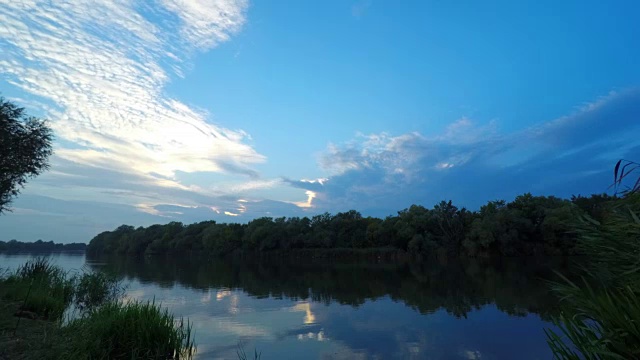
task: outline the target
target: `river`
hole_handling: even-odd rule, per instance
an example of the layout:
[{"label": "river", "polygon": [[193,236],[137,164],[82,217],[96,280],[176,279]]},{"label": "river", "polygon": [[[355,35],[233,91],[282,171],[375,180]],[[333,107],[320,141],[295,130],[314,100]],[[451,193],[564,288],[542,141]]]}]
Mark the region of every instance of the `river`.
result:
[{"label": "river", "polygon": [[[121,278],[126,286],[126,299],[153,300],[165,306],[175,315],[188,318],[193,324],[199,359],[236,359],[239,346],[252,358],[254,350],[260,351],[262,360],[285,359],[550,359],[552,355],[546,344],[544,328],[553,328],[549,318],[557,311],[557,302],[544,280],[552,276],[552,268],[562,268],[559,264],[533,259],[514,259],[491,263],[480,261],[436,261],[420,264],[332,264],[309,261],[205,261],[193,259],[132,259],[128,258],[88,259],[83,255],[50,255],[51,261],[68,270],[92,269],[112,272]],[[0,268],[14,268],[28,260],[32,255],[0,255]]]}]

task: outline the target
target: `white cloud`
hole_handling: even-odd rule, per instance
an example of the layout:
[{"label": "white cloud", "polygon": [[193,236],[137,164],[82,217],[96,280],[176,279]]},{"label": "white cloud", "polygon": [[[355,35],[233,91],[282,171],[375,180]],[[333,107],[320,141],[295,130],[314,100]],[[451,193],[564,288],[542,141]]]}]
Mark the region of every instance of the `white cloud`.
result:
[{"label": "white cloud", "polygon": [[177,14],[180,18],[182,22],[181,31],[181,36],[185,37],[188,41],[196,46],[205,48],[213,46],[219,42],[229,40],[229,34],[239,30],[245,21],[245,11],[248,5],[248,1],[242,0],[162,0],[162,4],[169,10]]},{"label": "white cloud", "polygon": [[281,179],[266,179],[264,180],[255,180],[229,186],[229,191],[232,193],[241,193],[252,190],[265,189],[271,188],[281,183]]},{"label": "white cloud", "polygon": [[469,350],[463,350],[462,353],[464,357],[470,360],[478,360],[482,359],[482,357],[481,352],[476,350],[477,351]]},{"label": "white cloud", "polygon": [[[264,161],[264,157],[244,142],[248,134],[208,123],[206,114],[164,94],[162,89],[172,75],[167,69],[177,69],[190,51],[211,47],[226,40],[240,29],[245,20],[246,1],[207,1],[165,0],[158,4],[122,0],[116,1],[100,1],[82,0],[59,2],[28,0],[0,0],[0,44],[3,50],[0,60],[0,70],[10,83],[43,99],[48,104],[45,110],[58,138],[63,140],[56,149],[57,156],[83,166],[99,167],[133,174],[157,174],[171,178],[177,172],[219,172],[257,175],[249,166]],[[148,17],[163,16],[163,20],[152,22]]]},{"label": "white cloud", "polygon": [[488,126],[480,126],[473,124],[470,120],[463,118],[451,124],[442,135],[428,137],[416,132],[395,136],[385,133],[365,135],[358,134],[357,139],[342,146],[330,144],[326,152],[320,160],[320,165],[326,170],[338,175],[351,171],[380,168],[395,181],[400,174],[403,179],[410,180],[425,167],[446,168],[462,165],[471,159],[474,153],[483,150],[479,145],[486,143],[497,137],[495,127],[493,123]]}]

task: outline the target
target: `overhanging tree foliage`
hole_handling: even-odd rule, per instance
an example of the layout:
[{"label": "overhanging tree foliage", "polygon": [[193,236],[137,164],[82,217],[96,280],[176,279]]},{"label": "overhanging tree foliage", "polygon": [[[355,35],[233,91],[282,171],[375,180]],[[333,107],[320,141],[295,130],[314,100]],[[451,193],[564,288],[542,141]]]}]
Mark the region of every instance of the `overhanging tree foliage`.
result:
[{"label": "overhanging tree foliage", "polygon": [[48,158],[52,153],[52,132],[45,121],[27,115],[24,109],[0,97],[0,214],[10,210],[9,206],[12,201],[19,193],[29,179],[38,175],[49,168]]}]

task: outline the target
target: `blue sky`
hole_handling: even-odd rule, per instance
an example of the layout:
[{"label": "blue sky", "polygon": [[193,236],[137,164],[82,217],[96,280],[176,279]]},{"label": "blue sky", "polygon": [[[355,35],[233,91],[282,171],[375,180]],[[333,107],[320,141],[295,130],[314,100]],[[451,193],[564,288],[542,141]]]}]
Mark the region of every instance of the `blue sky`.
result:
[{"label": "blue sky", "polygon": [[497,197],[508,200],[523,192],[564,196],[606,191],[617,158],[640,159],[640,26],[637,21],[640,4],[634,1],[452,1],[448,2],[355,0],[250,2],[239,0],[73,1],[62,3],[31,0],[0,0],[0,93],[27,108],[30,113],[49,119],[57,138],[49,172],[29,182],[10,213],[0,217],[0,239],[82,241],[124,223],[138,226],[171,221],[246,221],[259,216],[301,216],[356,209],[367,215],[387,216],[414,203],[430,206],[445,198],[472,209]]}]

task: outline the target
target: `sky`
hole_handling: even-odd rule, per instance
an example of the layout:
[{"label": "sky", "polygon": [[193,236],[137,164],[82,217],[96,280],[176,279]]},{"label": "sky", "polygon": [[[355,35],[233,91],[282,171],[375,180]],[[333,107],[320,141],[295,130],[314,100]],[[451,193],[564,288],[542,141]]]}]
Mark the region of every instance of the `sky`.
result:
[{"label": "sky", "polygon": [[380,0],[274,1],[218,0],[72,0],[66,1],[0,0],[0,94],[27,109],[28,113],[48,120],[56,136],[50,171],[30,181],[13,204],[13,212],[0,216],[0,240],[87,242],[95,235],[123,224],[139,226],[176,221],[246,222],[257,217],[304,216],[355,209],[366,215],[385,217],[416,203],[428,207],[444,199],[462,207],[475,209],[490,200],[508,200],[522,193],[563,196],[608,192],[617,159],[640,160],[640,30],[638,1],[384,1]]}]

